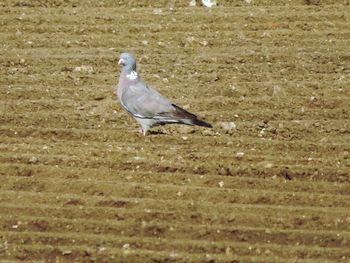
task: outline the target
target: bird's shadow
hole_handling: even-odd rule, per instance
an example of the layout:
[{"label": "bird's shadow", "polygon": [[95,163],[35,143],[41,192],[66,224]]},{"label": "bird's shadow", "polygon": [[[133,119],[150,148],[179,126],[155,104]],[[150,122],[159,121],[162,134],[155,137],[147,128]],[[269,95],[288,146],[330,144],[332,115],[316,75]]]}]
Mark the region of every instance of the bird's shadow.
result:
[{"label": "bird's shadow", "polygon": [[182,132],[176,129],[165,130],[161,129],[155,129],[153,130],[149,130],[147,133],[147,135],[162,135],[162,136],[178,134],[193,134],[198,132],[199,131],[193,130],[189,130],[185,132]]},{"label": "bird's shadow", "polygon": [[167,133],[162,130],[150,130],[152,131],[148,131],[147,134],[150,135],[168,135],[168,133]]}]

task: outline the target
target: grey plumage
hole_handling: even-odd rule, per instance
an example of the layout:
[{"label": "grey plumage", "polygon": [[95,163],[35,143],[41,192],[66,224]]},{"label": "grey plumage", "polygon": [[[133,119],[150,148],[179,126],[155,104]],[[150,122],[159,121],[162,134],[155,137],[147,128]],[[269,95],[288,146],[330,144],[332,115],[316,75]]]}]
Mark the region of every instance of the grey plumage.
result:
[{"label": "grey plumage", "polygon": [[164,97],[155,90],[148,86],[140,77],[137,72],[135,59],[130,53],[121,53],[119,63],[123,67],[120,75],[119,82],[116,93],[122,106],[128,113],[132,115],[141,126],[143,135],[145,135],[150,128],[157,125],[162,125],[174,123],[180,124],[201,126],[208,127],[212,127],[210,124],[197,118],[197,116],[179,107]]}]

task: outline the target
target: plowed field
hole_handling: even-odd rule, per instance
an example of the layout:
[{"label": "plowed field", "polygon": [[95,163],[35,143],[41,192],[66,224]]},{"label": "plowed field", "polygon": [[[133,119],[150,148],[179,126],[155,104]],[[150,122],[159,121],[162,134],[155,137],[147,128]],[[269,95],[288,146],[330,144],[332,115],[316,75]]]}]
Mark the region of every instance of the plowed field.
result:
[{"label": "plowed field", "polygon": [[[267,1],[218,1],[220,5],[212,9],[188,6],[188,1],[55,1],[3,0],[0,5],[0,262],[316,262],[350,262],[350,9],[348,1]],[[144,80],[174,102],[213,124],[213,129],[173,125],[155,128],[145,137],[139,134],[137,123],[120,108],[114,93],[120,70],[117,64],[119,53],[132,52],[138,60],[139,71]]]}]

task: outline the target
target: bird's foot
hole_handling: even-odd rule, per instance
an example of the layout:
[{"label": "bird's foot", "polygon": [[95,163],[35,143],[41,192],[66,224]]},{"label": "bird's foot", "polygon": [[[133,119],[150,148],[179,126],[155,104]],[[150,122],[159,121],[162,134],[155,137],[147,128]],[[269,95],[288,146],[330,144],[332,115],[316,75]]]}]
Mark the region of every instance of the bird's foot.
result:
[{"label": "bird's foot", "polygon": [[139,130],[139,133],[143,135],[144,136],[145,136],[147,131],[144,131],[141,127]]}]

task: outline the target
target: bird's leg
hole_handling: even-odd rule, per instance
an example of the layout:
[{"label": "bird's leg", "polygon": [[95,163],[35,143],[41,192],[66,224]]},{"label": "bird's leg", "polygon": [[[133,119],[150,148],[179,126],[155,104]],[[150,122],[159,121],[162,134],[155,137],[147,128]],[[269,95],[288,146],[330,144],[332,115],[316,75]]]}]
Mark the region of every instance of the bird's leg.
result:
[{"label": "bird's leg", "polygon": [[143,134],[141,135],[146,136],[147,130],[142,129],[144,128],[139,128],[139,130],[138,130],[140,134]]},{"label": "bird's leg", "polygon": [[146,134],[148,130],[149,129],[140,128],[139,131],[143,136],[146,136]]},{"label": "bird's leg", "polygon": [[142,131],[142,135],[145,136],[146,136],[147,130],[148,129],[141,129]]}]

